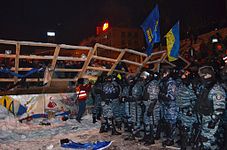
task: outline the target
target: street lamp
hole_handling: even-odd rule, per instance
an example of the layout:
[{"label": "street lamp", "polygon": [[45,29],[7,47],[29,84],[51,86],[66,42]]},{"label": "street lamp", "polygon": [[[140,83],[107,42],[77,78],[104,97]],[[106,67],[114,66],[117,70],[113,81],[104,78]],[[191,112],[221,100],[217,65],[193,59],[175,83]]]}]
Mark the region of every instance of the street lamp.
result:
[{"label": "street lamp", "polygon": [[47,32],[47,36],[50,37],[55,37],[55,32]]},{"label": "street lamp", "polygon": [[48,31],[47,34],[47,41],[49,42],[53,42],[54,44],[55,40],[55,32],[51,31]]}]

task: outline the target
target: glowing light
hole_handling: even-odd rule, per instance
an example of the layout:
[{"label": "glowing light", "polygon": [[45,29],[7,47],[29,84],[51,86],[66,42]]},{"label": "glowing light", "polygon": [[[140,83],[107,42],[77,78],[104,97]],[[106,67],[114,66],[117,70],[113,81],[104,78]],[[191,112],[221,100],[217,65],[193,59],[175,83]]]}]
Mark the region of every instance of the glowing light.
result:
[{"label": "glowing light", "polygon": [[102,30],[105,31],[108,29],[109,25],[109,23],[107,22],[103,24],[103,26]]},{"label": "glowing light", "polygon": [[55,37],[53,36],[55,36],[55,32],[47,32],[47,36]]}]

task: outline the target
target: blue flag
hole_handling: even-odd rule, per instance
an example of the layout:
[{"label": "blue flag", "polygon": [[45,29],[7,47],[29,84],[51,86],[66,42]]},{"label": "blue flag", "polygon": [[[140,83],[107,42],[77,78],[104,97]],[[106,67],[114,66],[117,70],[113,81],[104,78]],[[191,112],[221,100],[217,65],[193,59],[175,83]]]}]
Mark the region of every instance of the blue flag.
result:
[{"label": "blue flag", "polygon": [[146,19],[141,26],[143,30],[145,37],[147,45],[147,53],[149,56],[152,52],[152,50],[154,43],[156,43],[160,42],[160,36],[159,19],[159,12],[158,5],[155,6],[155,7]]},{"label": "blue flag", "polygon": [[174,61],[178,59],[179,52],[180,46],[180,37],[179,24],[179,20],[166,35],[167,44],[167,48],[168,60],[170,61]]}]

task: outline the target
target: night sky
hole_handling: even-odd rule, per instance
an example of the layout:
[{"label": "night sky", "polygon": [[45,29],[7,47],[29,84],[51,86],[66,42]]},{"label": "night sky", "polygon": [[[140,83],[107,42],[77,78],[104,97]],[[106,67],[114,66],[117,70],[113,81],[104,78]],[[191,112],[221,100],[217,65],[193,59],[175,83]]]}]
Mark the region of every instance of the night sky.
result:
[{"label": "night sky", "polygon": [[218,20],[226,17],[225,6],[224,0],[8,0],[0,3],[0,39],[34,41],[47,42],[46,31],[56,31],[56,42],[61,43],[77,45],[85,38],[90,36],[95,35],[96,26],[100,25],[107,19],[112,26],[127,27],[139,27],[154,7],[157,2],[160,8],[161,22],[161,34],[164,35],[178,19],[180,20],[182,29],[186,30],[205,22],[212,20]]}]

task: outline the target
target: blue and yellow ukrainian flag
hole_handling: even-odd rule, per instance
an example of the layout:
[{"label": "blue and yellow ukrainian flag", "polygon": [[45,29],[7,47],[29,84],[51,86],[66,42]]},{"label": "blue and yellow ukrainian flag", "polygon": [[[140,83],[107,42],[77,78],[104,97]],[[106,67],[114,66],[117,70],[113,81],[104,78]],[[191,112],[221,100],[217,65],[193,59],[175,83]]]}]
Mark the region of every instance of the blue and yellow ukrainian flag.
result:
[{"label": "blue and yellow ukrainian flag", "polygon": [[180,44],[180,39],[179,24],[179,20],[166,35],[167,44],[167,48],[168,60],[171,61],[169,62],[174,61],[178,59]]},{"label": "blue and yellow ukrainian flag", "polygon": [[149,56],[152,52],[152,50],[154,43],[156,43],[160,42],[160,36],[159,19],[159,12],[158,5],[155,6],[155,7],[146,19],[141,26],[143,30],[145,37],[147,45],[147,53]]}]

